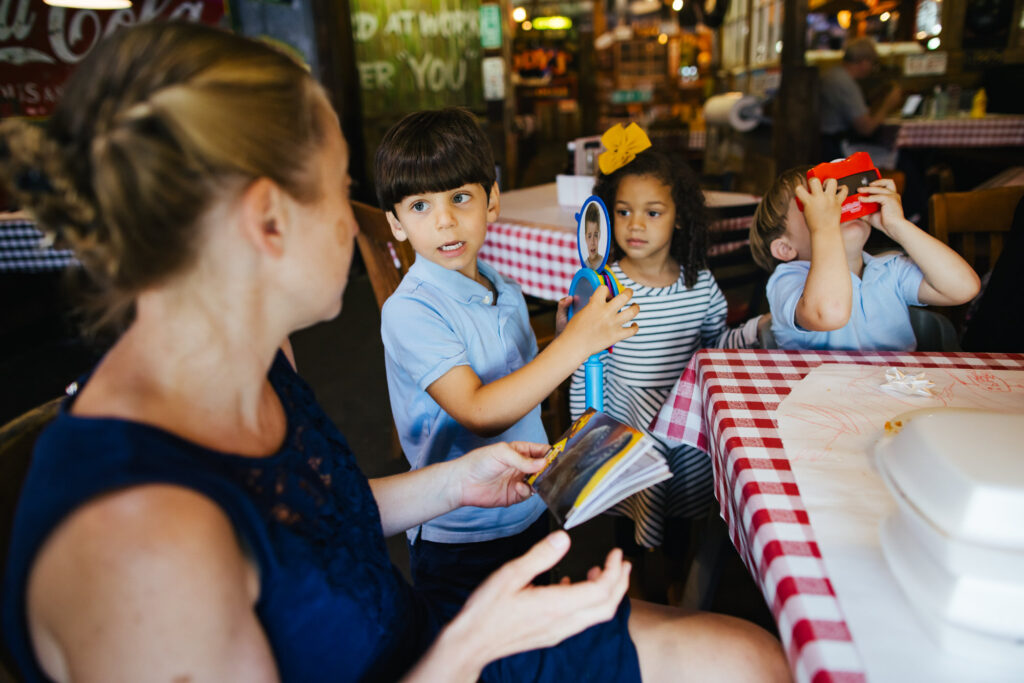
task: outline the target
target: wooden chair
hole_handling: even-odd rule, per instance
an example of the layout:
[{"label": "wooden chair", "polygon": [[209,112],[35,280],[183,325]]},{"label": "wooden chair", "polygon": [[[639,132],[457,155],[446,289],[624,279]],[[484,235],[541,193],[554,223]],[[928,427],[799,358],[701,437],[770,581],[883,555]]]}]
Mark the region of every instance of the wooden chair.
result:
[{"label": "wooden chair", "polygon": [[897,194],[903,196],[906,185],[906,176],[904,172],[899,170],[881,168],[883,169],[878,169],[882,178],[893,179]]},{"label": "wooden chair", "polygon": [[991,270],[1002,250],[1004,234],[1010,230],[1015,210],[1024,193],[1024,186],[994,188],[964,192],[935,193],[929,200],[929,228],[933,235],[956,250],[981,275]]},{"label": "wooden chair", "polygon": [[[31,455],[36,441],[43,428],[56,416],[62,396],[51,400],[21,415],[0,428],[0,567],[6,567],[16,506],[31,459]],[[23,680],[16,674],[18,670],[11,656],[0,643],[0,682]]]},{"label": "wooden chair", "polygon": [[351,204],[359,229],[356,240],[370,279],[378,307],[382,307],[387,298],[394,292],[403,277],[415,260],[415,253],[408,241],[399,241],[395,239],[383,211],[375,207],[353,200]]},{"label": "wooden chair", "polygon": [[[380,308],[398,286],[402,278],[415,261],[415,252],[407,241],[398,241],[394,238],[384,213],[381,209],[356,201],[351,201],[352,206],[359,229],[356,240],[368,273],[377,303]],[[567,382],[559,386],[542,404],[542,419],[550,438],[557,438],[569,427]],[[554,307],[541,305],[538,300],[529,308],[531,325],[537,338],[539,348],[543,349],[554,337]],[[396,432],[394,440],[396,456],[401,452]]]}]

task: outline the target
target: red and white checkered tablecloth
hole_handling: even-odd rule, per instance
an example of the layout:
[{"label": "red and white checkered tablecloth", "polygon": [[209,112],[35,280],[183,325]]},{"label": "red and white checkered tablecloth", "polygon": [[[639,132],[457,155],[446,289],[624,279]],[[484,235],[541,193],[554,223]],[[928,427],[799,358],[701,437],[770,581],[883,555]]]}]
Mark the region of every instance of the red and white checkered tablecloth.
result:
[{"label": "red and white checkered tablecloth", "polygon": [[778,430],[774,412],[796,383],[821,363],[852,363],[933,368],[997,368],[1024,371],[1024,354],[999,354],[746,350],[704,350],[696,353],[651,426],[652,433],[666,441],[693,444],[711,453],[717,496],[733,542],[764,595],[774,616],[796,680],[816,683],[865,681],[864,666],[834,593]]},{"label": "red and white checkered tablecloth", "polygon": [[901,123],[895,141],[895,147],[958,147],[962,148],[979,147],[1024,146],[1024,116],[993,116],[982,118],[966,118],[906,121]]},{"label": "red and white checkered tablecloth", "polygon": [[478,254],[480,258],[492,265],[501,275],[519,283],[525,294],[548,300],[557,300],[567,295],[573,277],[580,268],[575,232],[564,231],[517,224],[496,222],[489,224],[486,239]]},{"label": "red and white checkered tablecloth", "polygon": [[[519,283],[525,294],[546,300],[557,300],[567,295],[573,277],[580,268],[575,232],[504,222],[489,223],[486,239],[478,256],[489,263],[503,276]],[[711,231],[732,231],[748,229],[753,216],[740,216],[713,221]],[[748,239],[711,244],[708,254],[715,255],[746,246]]]}]

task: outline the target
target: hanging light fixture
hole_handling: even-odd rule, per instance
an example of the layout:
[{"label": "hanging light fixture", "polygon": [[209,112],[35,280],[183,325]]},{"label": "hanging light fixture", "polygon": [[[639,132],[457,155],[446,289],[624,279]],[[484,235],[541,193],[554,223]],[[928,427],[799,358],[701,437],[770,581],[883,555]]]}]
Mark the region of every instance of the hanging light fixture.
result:
[{"label": "hanging light fixture", "polygon": [[46,5],[57,7],[80,9],[107,10],[124,9],[132,7],[132,0],[43,0]]}]

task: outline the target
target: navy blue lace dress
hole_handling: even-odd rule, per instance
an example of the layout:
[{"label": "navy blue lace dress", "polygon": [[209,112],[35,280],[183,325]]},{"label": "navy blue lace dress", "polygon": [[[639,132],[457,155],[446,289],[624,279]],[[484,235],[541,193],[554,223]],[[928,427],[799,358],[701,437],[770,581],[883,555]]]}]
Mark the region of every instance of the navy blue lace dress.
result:
[{"label": "navy blue lace dress", "polygon": [[[280,353],[268,375],[284,406],[288,422],[286,439],[278,453],[260,459],[208,450],[154,427],[119,419],[75,417],[69,413],[71,397],[38,442],[19,503],[3,589],[3,626],[7,643],[29,681],[47,680],[34,657],[25,619],[25,590],[30,568],[42,543],[63,518],[84,502],[104,492],[128,486],[157,482],[177,484],[200,492],[223,508],[259,568],[261,585],[256,610],[274,654],[282,681],[394,680],[402,675],[424,652],[439,630],[447,606],[433,605],[412,589],[389,560],[376,502],[345,441],[320,408],[311,391]],[[615,618],[551,648],[517,655],[491,664],[484,670],[483,680],[640,680],[636,654],[626,628],[630,605],[624,600]]]}]

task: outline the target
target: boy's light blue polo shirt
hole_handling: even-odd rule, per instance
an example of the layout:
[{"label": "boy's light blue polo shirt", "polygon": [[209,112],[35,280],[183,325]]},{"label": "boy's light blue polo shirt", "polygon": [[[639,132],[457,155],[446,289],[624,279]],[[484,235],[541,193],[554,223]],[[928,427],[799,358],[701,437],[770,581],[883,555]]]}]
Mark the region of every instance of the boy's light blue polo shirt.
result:
[{"label": "boy's light blue polo shirt", "polygon": [[[518,285],[504,280],[491,266],[478,261],[479,271],[497,288],[498,298],[495,306],[491,290],[459,273],[418,256],[393,295],[383,304],[381,329],[392,413],[403,449],[413,469],[456,458],[471,450],[490,443],[516,440],[549,443],[541,421],[539,405],[502,434],[487,438],[475,435],[455,421],[426,392],[427,387],[457,365],[469,365],[485,385],[522,368],[538,354],[536,340],[530,325],[525,301]],[[545,504],[536,496],[512,507],[491,509],[462,507],[406,532],[412,541],[422,529],[422,539],[444,543],[478,542],[510,536],[524,530],[542,514]]]},{"label": "boy's light blue polo shirt", "polygon": [[803,293],[810,266],[810,261],[797,261],[779,264],[768,281],[766,289],[772,317],[772,330],[780,349],[882,350],[915,350],[916,343],[907,305],[921,305],[917,295],[924,275],[913,261],[901,254],[889,254],[875,258],[864,252],[864,268],[860,278],[850,272],[853,289],[853,302],[850,319],[843,328],[827,332],[802,329],[795,321],[795,309]]}]

